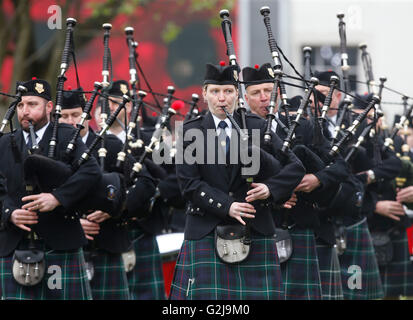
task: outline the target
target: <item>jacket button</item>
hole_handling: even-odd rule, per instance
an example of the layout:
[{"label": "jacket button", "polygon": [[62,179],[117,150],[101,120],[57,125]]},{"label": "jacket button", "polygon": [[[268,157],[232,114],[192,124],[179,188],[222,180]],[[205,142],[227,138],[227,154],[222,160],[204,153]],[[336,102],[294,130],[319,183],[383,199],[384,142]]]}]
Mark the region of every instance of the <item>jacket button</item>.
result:
[{"label": "jacket button", "polygon": [[217,207],[220,208],[221,208],[222,204],[221,206],[221,203],[217,203]]},{"label": "jacket button", "polygon": [[233,192],[229,192],[229,196],[232,197],[234,195]]},{"label": "jacket button", "polygon": [[210,205],[211,204],[213,203],[213,199],[211,197],[209,200]]},{"label": "jacket button", "polygon": [[203,198],[205,196],[205,192],[201,192],[200,194]]}]

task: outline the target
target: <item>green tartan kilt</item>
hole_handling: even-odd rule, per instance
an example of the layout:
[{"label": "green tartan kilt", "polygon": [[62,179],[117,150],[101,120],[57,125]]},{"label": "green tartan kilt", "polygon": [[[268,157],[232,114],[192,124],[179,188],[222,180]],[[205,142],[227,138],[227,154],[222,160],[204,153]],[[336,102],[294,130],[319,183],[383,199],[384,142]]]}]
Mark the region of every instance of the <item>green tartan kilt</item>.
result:
[{"label": "green tartan kilt", "polygon": [[199,240],[184,240],[176,263],[169,299],[174,300],[246,300],[250,299],[271,300],[284,300],[284,286],[282,282],[281,273],[274,237],[267,237],[254,234],[251,235],[252,242],[249,256],[245,261],[235,264],[227,264],[222,262],[215,253],[214,236],[211,234]]},{"label": "green tartan kilt", "polygon": [[90,283],[92,291],[93,300],[129,300],[129,288],[123,261],[121,254],[110,253],[102,250],[98,250],[97,255],[93,258],[94,270],[94,276]]},{"label": "green tartan kilt", "polygon": [[[45,255],[46,267],[44,278],[39,284],[31,287],[22,286],[15,281],[12,274],[12,255],[6,257],[0,258],[0,272],[2,299],[19,300],[92,300],[91,289],[87,278],[83,253],[82,248],[72,252],[58,251],[47,251]],[[59,278],[59,274],[53,266],[59,266],[62,274]]]},{"label": "green tartan kilt", "polygon": [[[341,269],[342,286],[343,290],[344,298],[348,300],[359,300],[380,299],[384,297],[383,287],[371,237],[367,224],[366,219],[364,219],[356,224],[346,228],[347,234],[347,248],[343,254],[339,256],[339,260]],[[359,267],[361,271],[361,288],[356,287],[351,289],[349,285],[355,278],[356,274],[352,273],[354,266]]]},{"label": "green tartan kilt", "polygon": [[316,245],[319,264],[322,289],[322,300],[344,300],[342,284],[340,265],[336,248],[325,244],[321,244],[318,240]]},{"label": "green tartan kilt", "polygon": [[322,288],[320,280],[319,265],[317,256],[315,239],[313,230],[307,229],[298,229],[294,228],[289,230],[292,241],[293,251],[290,259],[282,263],[281,262],[282,279],[285,287],[285,300],[321,300],[322,296]]},{"label": "green tartan kilt", "polygon": [[386,297],[398,297],[399,295],[408,296],[413,296],[413,266],[410,260],[410,254],[408,244],[407,231],[403,230],[400,232],[394,232],[389,234],[393,245],[393,260],[388,265],[379,267],[385,294]]},{"label": "green tartan kilt", "polygon": [[130,298],[132,300],[165,300],[166,296],[163,275],[161,255],[160,254],[158,245],[155,236],[144,234],[143,231],[135,228],[135,229],[129,231],[131,239],[134,239],[133,244],[136,256],[136,264],[133,270],[127,273],[127,277],[129,286]]}]

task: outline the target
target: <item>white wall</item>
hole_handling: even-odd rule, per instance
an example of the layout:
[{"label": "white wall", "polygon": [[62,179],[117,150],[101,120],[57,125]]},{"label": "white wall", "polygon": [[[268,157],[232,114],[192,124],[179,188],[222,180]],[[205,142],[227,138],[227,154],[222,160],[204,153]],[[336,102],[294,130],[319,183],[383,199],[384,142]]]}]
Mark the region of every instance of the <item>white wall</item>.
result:
[{"label": "white wall", "polygon": [[[288,57],[301,72],[302,70],[302,55],[301,48],[305,45],[320,45],[324,44],[339,45],[338,21],[337,14],[341,12],[345,14],[347,41],[348,45],[358,46],[362,41],[368,45],[367,50],[371,55],[375,80],[378,82],[379,77],[384,76],[388,79],[386,85],[409,96],[413,96],[413,18],[413,0],[363,0],[359,1],[343,0],[278,0],[277,11],[271,10],[271,18],[274,34],[280,46]],[[382,105],[386,115],[391,125],[394,113],[403,111],[402,106],[392,105]],[[400,97],[386,90],[383,93],[383,102],[402,102]],[[257,12],[251,12],[249,24],[256,23],[263,24],[261,15]],[[359,54],[358,57],[358,80],[365,80],[364,73]],[[268,50],[267,43],[263,43],[259,50]],[[239,0],[242,4],[257,0]],[[292,71],[285,65],[285,70],[291,75]],[[291,95],[300,93],[291,88]],[[366,87],[362,87],[362,92],[366,91]],[[259,1],[265,6],[265,1]],[[253,61],[247,62],[254,65]],[[413,99],[408,102],[413,104]],[[245,28],[242,33],[245,35]]]}]

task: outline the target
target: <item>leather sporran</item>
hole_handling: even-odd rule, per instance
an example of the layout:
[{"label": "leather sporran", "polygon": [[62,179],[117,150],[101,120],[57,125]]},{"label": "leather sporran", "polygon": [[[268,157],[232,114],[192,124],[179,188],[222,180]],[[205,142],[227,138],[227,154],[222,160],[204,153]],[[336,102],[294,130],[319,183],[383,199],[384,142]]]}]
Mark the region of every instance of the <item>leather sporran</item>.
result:
[{"label": "leather sporran", "polygon": [[345,251],[347,248],[347,231],[344,225],[336,225],[335,228],[334,232],[335,234],[336,244],[335,244],[337,252],[338,255],[342,255]]},{"label": "leather sporran", "polygon": [[136,264],[136,255],[134,249],[129,250],[129,251],[122,253],[122,257],[124,265],[125,272],[127,272],[127,273],[133,270]]},{"label": "leather sporran", "polygon": [[276,228],[276,230],[274,236],[276,243],[277,251],[279,259],[279,263],[283,263],[289,260],[293,252],[293,248],[292,239],[288,230],[279,228]]},{"label": "leather sporran", "polygon": [[393,245],[390,237],[388,232],[371,232],[371,235],[373,244],[375,251],[376,259],[379,266],[385,266],[393,260]]},{"label": "leather sporran", "polygon": [[41,282],[44,276],[46,267],[45,260],[45,255],[44,251],[38,249],[34,249],[18,250],[16,249],[13,256],[12,261],[12,271],[14,279],[21,285],[26,286],[34,286]]},{"label": "leather sporran", "polygon": [[225,263],[232,264],[239,263],[245,260],[249,256],[251,244],[251,241],[248,228],[242,225],[218,225],[215,229],[215,246],[216,252],[221,261]]}]

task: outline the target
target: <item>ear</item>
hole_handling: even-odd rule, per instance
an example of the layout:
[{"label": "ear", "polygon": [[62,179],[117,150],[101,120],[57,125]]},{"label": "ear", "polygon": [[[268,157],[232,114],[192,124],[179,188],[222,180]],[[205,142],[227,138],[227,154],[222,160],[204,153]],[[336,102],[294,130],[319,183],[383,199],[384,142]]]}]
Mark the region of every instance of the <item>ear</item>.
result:
[{"label": "ear", "polygon": [[246,91],[245,90],[244,97],[245,100],[248,104],[249,100],[248,102],[248,96]]},{"label": "ear", "polygon": [[53,108],[53,103],[52,101],[48,101],[46,105],[46,110],[47,114],[50,114],[52,112]]},{"label": "ear", "polygon": [[132,109],[132,103],[131,102],[127,102],[126,105],[126,109],[128,115],[131,111]]},{"label": "ear", "polygon": [[206,99],[207,89],[207,85],[205,85],[204,87],[203,85],[202,93],[204,102],[206,103],[207,102]]},{"label": "ear", "polygon": [[337,96],[338,99],[341,100],[342,95],[341,91],[336,90],[335,92]]}]

